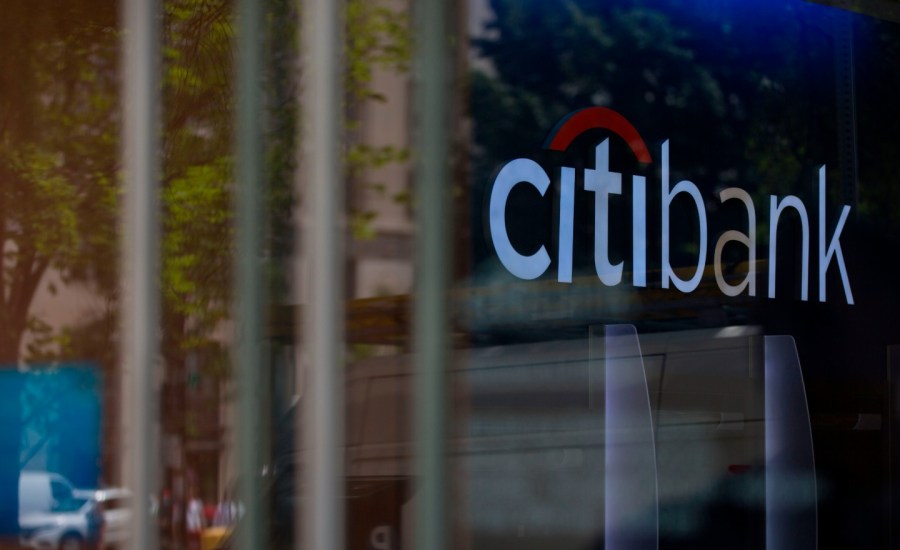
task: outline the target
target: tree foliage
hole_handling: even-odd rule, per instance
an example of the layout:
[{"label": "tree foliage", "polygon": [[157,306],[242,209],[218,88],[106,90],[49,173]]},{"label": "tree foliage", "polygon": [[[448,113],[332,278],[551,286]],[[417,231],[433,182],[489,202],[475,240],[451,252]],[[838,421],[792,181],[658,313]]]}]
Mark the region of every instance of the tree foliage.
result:
[{"label": "tree foliage", "polygon": [[164,354],[169,362],[177,364],[187,350],[209,345],[214,329],[229,313],[232,253],[233,137],[233,94],[232,77],[234,32],[231,3],[223,0],[170,0],[165,2],[163,66],[162,216],[163,226],[161,284],[163,295]]},{"label": "tree foliage", "polygon": [[[0,79],[18,78],[0,91],[0,181],[0,241],[4,255],[0,312],[0,357],[16,361],[22,336],[31,330],[33,359],[76,354],[79,344],[28,314],[34,295],[50,269],[59,274],[64,285],[78,280],[115,304],[117,296],[120,98],[119,50],[123,32],[117,27],[118,7],[110,1],[86,0],[36,15],[24,2],[14,2],[8,14],[24,24],[4,23],[4,51],[18,53],[3,55]],[[217,325],[227,317],[231,299],[233,155],[233,70],[235,25],[232,3],[226,0],[167,0],[164,4],[162,144],[162,273],[164,329],[181,350],[206,343]],[[271,222],[270,249],[260,254],[282,256],[290,252],[289,226],[295,207],[292,190],[297,144],[297,16],[293,2],[273,0],[269,4],[267,51],[269,59],[266,84],[268,103],[266,144]],[[346,6],[348,60],[346,66],[350,133],[359,125],[353,105],[386,99],[373,91],[373,71],[380,67],[405,72],[411,48],[407,18],[404,12],[373,2],[350,0]],[[351,175],[368,168],[406,160],[406,150],[352,143],[346,152]],[[102,313],[115,316],[115,306]]]},{"label": "tree foliage", "polygon": [[34,16],[23,3],[13,3],[5,16],[21,24],[23,28],[8,28],[3,33],[3,78],[8,79],[0,100],[3,107],[0,123],[0,245],[3,253],[2,286],[0,296],[0,361],[18,362],[22,337],[26,330],[43,326],[28,311],[47,269],[54,269],[64,282],[91,280],[101,292],[113,292],[115,276],[118,129],[119,117],[116,100],[118,58],[117,53],[118,34],[108,18],[111,6],[98,2],[87,2]]}]

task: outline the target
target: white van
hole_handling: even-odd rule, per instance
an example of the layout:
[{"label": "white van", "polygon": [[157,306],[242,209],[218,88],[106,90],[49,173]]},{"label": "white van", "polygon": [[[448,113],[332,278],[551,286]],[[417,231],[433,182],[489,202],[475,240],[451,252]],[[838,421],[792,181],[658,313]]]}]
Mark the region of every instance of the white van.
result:
[{"label": "white van", "polygon": [[22,471],[19,478],[19,510],[20,542],[23,547],[41,549],[79,550],[96,547],[99,541],[102,525],[102,518],[93,499],[75,495],[73,485],[64,477],[56,473],[37,471]]}]

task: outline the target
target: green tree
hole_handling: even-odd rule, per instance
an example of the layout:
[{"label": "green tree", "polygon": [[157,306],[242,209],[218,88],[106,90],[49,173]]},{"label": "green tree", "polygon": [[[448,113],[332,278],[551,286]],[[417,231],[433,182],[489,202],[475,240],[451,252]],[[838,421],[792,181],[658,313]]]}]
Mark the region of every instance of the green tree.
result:
[{"label": "green tree", "polygon": [[115,283],[118,128],[119,116],[117,108],[118,35],[109,16],[112,6],[86,1],[78,6],[36,16],[24,5],[17,7],[22,18],[11,15],[19,23],[27,21],[22,29],[3,29],[3,76],[14,80],[0,97],[3,107],[0,124],[0,245],[3,253],[2,276],[0,283],[0,362],[17,363],[23,336],[29,329],[41,330],[42,321],[29,315],[29,307],[48,268],[58,271],[64,282],[91,280],[101,292],[112,292]]}]

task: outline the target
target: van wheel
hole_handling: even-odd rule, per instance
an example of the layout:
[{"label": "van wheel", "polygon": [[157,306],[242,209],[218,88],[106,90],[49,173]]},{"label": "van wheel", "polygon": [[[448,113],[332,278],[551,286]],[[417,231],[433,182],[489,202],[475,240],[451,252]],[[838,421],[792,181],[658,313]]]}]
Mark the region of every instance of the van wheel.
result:
[{"label": "van wheel", "polygon": [[83,541],[81,537],[76,534],[66,534],[62,539],[59,544],[59,550],[84,550],[85,546]]}]

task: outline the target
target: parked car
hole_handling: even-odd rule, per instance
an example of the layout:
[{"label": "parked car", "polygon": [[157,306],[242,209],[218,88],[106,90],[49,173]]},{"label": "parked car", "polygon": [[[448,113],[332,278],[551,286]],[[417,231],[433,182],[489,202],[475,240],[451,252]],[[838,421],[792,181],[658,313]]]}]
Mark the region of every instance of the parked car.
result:
[{"label": "parked car", "polygon": [[98,548],[103,524],[103,518],[96,501],[88,496],[78,495],[68,480],[61,475],[49,472],[21,472],[19,480],[19,509],[20,543],[24,548],[63,550],[81,550]]}]

